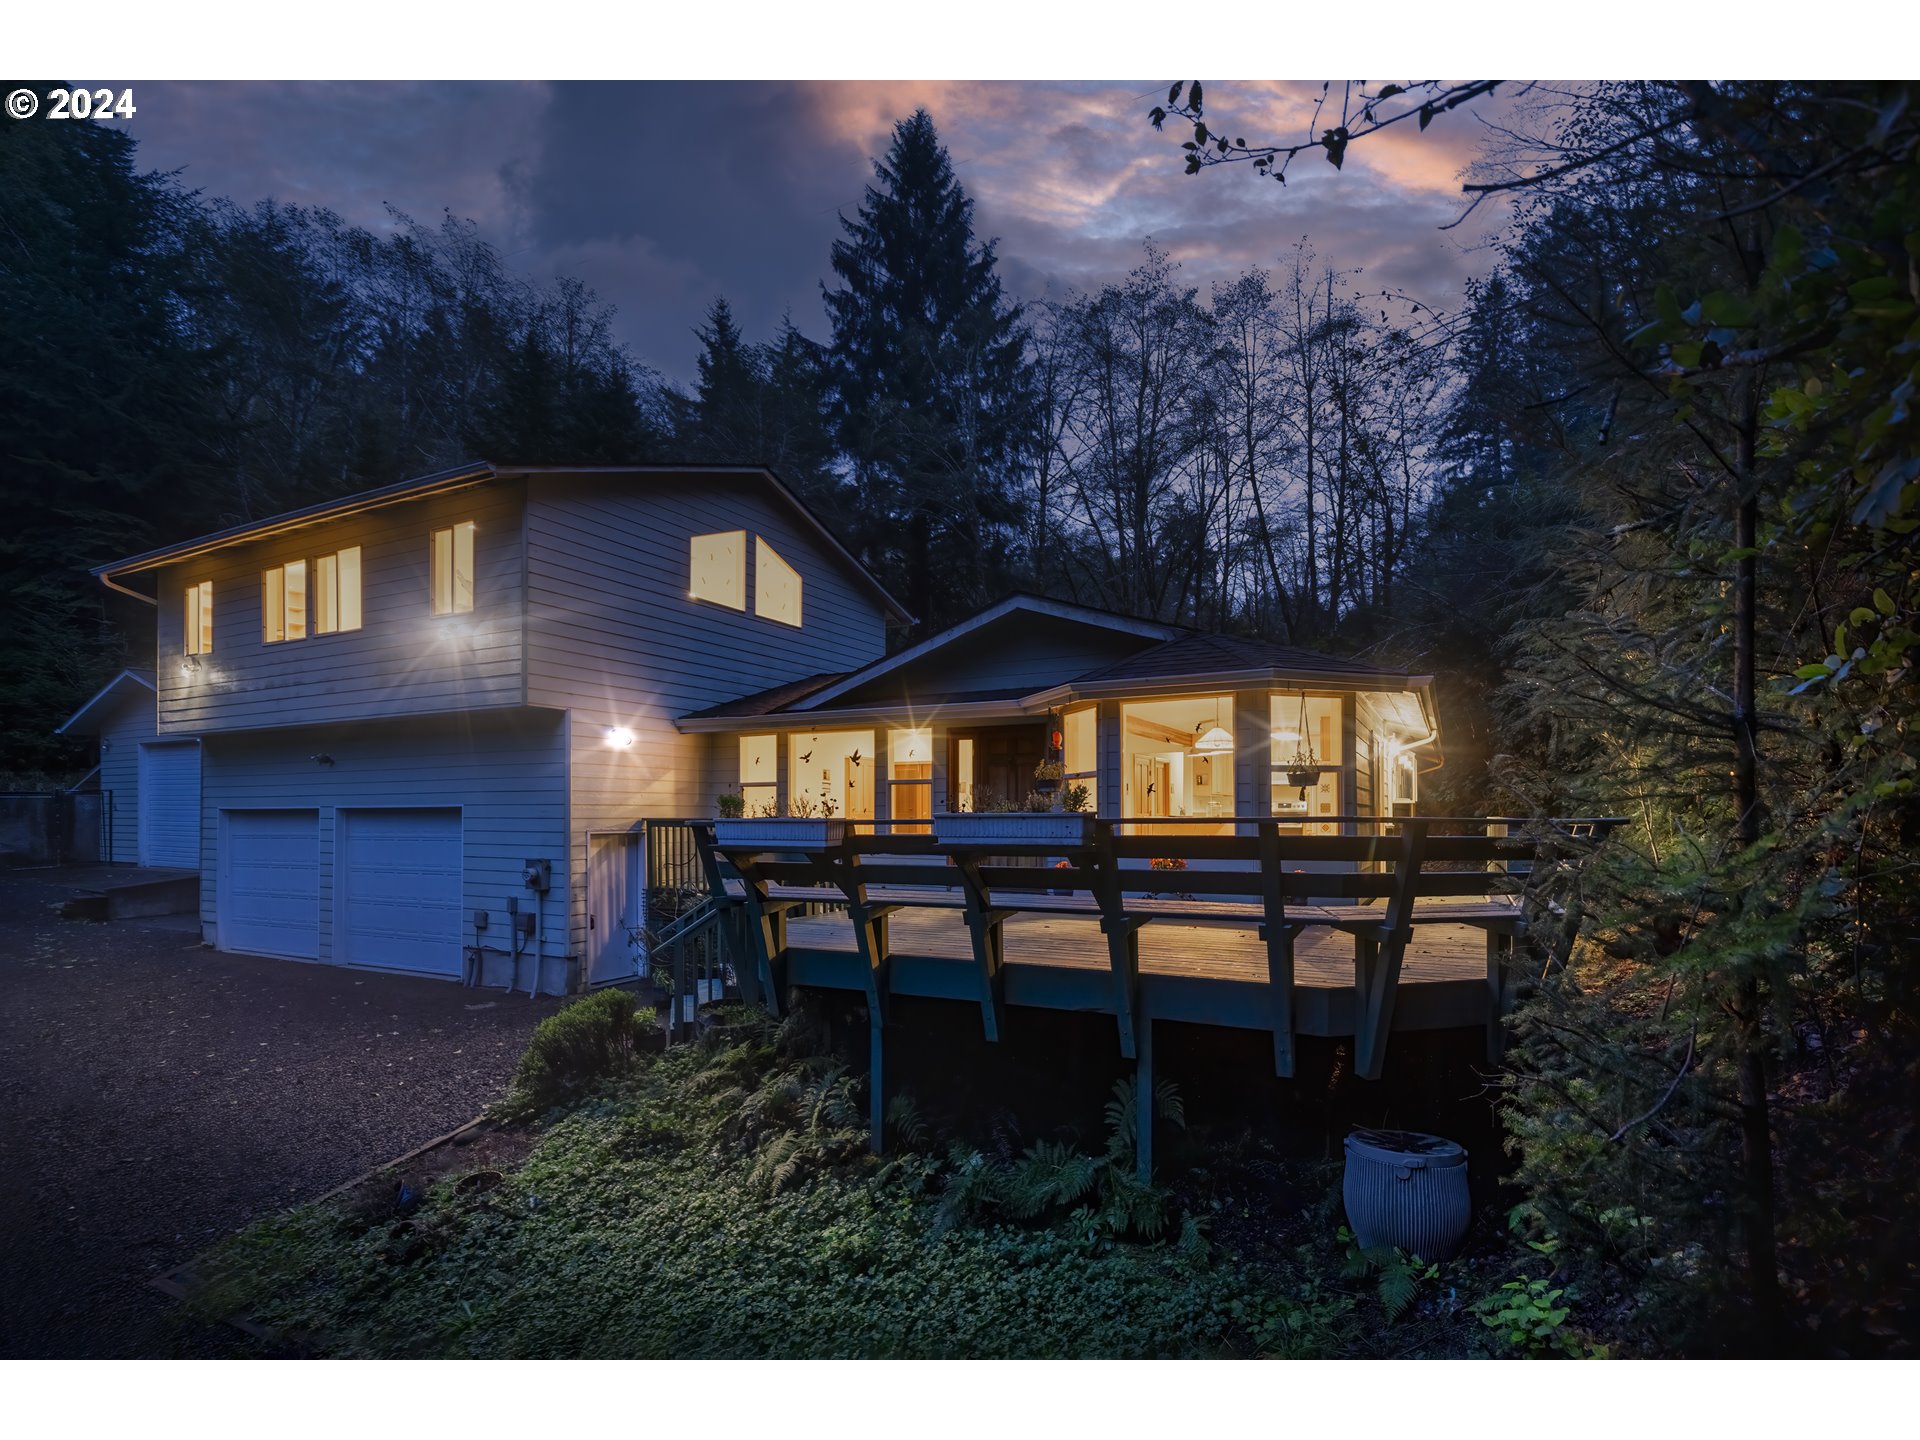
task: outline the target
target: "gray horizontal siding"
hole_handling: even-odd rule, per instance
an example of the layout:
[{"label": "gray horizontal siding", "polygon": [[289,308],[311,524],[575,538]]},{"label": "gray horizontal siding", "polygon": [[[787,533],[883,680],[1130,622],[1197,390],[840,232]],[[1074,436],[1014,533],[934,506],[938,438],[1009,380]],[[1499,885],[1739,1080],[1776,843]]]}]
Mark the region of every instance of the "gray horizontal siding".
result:
[{"label": "gray horizontal siding", "polygon": [[[760,481],[692,474],[685,478],[537,477],[530,483],[527,518],[529,590],[529,700],[571,712],[571,861],[583,871],[589,832],[627,830],[644,818],[709,813],[718,785],[732,779],[733,756],[716,767],[714,740],[677,732],[677,716],[793,679],[863,666],[885,652],[885,619],[877,601],[812,527]],[[753,615],[754,547],[748,544],[746,613],[689,599],[689,546],[692,535],[738,529],[763,537],[803,578],[802,627],[791,627]],[[618,725],[635,731],[635,746],[619,751],[606,745],[607,730]],[[584,896],[572,907],[576,949],[585,945]]]},{"label": "gray horizontal siding", "polygon": [[110,843],[110,859],[116,863],[136,864],[139,858],[139,755],[141,743],[155,738],[156,726],[154,693],[130,685],[100,729],[100,789],[110,795],[110,822],[105,832]]},{"label": "gray horizontal siding", "polygon": [[1157,643],[1152,640],[1024,612],[1015,612],[997,622],[826,703],[831,707],[848,707],[863,703],[888,703],[906,697],[1003,690],[1041,690],[1104,668]]},{"label": "gray horizontal siding", "polygon": [[[503,483],[386,507],[167,567],[159,573],[156,657],[160,732],[192,734],[524,704],[522,484]],[[362,547],[362,629],[270,644],[262,639],[261,572],[293,559],[308,559],[354,545]],[[476,608],[469,614],[437,617],[430,612],[430,537],[434,530],[467,520],[475,521]],[[203,580],[214,582],[214,649],[194,670],[182,671],[183,586]]]},{"label": "gray horizontal siding", "polygon": [[[542,857],[553,861],[553,889],[546,901],[538,951],[556,963],[571,952],[564,921],[570,900],[566,852],[566,763],[563,716],[552,712],[518,710],[251,734],[214,734],[203,739],[203,851],[202,916],[205,938],[216,939],[219,867],[215,853],[222,809],[316,809],[319,813],[320,871],[320,960],[332,959],[337,810],[348,807],[461,807],[462,813],[465,909],[490,911],[489,944],[508,947],[505,900],[533,901],[522,883],[522,861]],[[334,757],[332,766],[319,765],[310,757],[324,753]]]}]

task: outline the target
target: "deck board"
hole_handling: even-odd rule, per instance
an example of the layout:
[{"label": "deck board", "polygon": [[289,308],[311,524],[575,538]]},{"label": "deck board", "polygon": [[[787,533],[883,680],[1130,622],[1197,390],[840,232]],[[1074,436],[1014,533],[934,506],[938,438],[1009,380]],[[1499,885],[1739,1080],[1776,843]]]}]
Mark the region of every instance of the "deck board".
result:
[{"label": "deck board", "polygon": [[[1186,924],[1157,919],[1139,931],[1142,974],[1266,982],[1266,949],[1252,925]],[[1005,921],[1005,954],[1008,967],[1035,965],[1105,970],[1109,964],[1107,942],[1094,918],[1021,913]],[[1487,952],[1484,931],[1466,924],[1429,923],[1418,926],[1408,947],[1401,978],[1402,985],[1484,979]],[[972,962],[972,949],[963,917],[950,910],[904,909],[889,919],[889,948],[896,954]],[[1311,925],[1299,935],[1295,946],[1296,986],[1310,988],[1345,988],[1354,985],[1353,938],[1323,926]],[[822,952],[858,953],[852,927],[845,914],[822,914],[789,921],[789,945]]]}]

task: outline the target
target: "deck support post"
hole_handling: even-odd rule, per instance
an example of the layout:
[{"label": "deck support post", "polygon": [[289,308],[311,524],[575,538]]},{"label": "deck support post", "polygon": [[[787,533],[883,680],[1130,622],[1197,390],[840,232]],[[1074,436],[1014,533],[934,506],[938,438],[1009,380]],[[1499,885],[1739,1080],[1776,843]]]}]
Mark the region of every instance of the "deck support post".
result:
[{"label": "deck support post", "polygon": [[1114,1002],[1120,1051],[1123,1058],[1137,1059],[1136,1001],[1139,969],[1139,929],[1148,919],[1125,914],[1123,883],[1113,841],[1113,822],[1096,821],[1097,840],[1093,852],[1083,858],[1092,878],[1093,892],[1101,911],[1101,931],[1107,938],[1114,989]]},{"label": "deck support post", "polygon": [[1284,852],[1277,822],[1263,821],[1258,826],[1258,856],[1265,918],[1259,933],[1266,947],[1276,1077],[1291,1078],[1295,1070],[1295,941],[1303,926],[1286,915],[1284,888]]},{"label": "deck support post", "polygon": [[1488,1063],[1498,1064],[1504,1059],[1507,968],[1514,951],[1515,935],[1507,930],[1489,928],[1486,934],[1487,955],[1486,964],[1487,1013],[1486,1050]]},{"label": "deck support post", "polygon": [[870,1150],[875,1156],[884,1155],[886,1147],[885,1123],[887,1103],[884,1076],[884,1020],[879,1005],[869,999],[869,1035],[870,1057],[869,1091],[870,1109]]},{"label": "deck support post", "polygon": [[1136,1155],[1137,1176],[1141,1181],[1150,1183],[1152,1177],[1155,1100],[1155,1080],[1153,1064],[1153,1019],[1149,1016],[1142,1016],[1137,1026],[1138,1050],[1135,1073],[1136,1083],[1135,1103]]},{"label": "deck support post", "polygon": [[1413,915],[1420,869],[1425,857],[1427,821],[1409,818],[1399,822],[1401,833],[1384,923],[1370,935],[1356,935],[1355,1073],[1363,1079],[1380,1079],[1405,952],[1413,932]]},{"label": "deck support post", "polygon": [[990,894],[981,877],[977,859],[967,855],[954,855],[953,860],[961,878],[965,903],[965,916],[973,951],[984,1035],[989,1042],[997,1042],[1004,1030],[1005,988],[1004,922],[1014,912],[992,908]]}]

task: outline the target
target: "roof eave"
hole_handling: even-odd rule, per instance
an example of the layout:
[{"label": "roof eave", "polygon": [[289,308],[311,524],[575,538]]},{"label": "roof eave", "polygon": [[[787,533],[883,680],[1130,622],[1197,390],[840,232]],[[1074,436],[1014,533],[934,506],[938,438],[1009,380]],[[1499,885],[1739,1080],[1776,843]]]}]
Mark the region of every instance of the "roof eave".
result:
[{"label": "roof eave", "polygon": [[1140,695],[1170,695],[1213,690],[1268,686],[1330,690],[1402,691],[1423,689],[1432,683],[1432,676],[1255,668],[1230,671],[1198,672],[1166,677],[1067,682],[1027,697],[1028,703],[1049,706],[1081,699],[1110,698]]},{"label": "roof eave", "polygon": [[75,727],[81,725],[92,711],[128,681],[144,686],[149,693],[157,694],[156,683],[143,672],[129,668],[121,671],[69,717],[54,733],[58,735],[72,733],[93,733],[89,731],[75,731]]},{"label": "roof eave", "polygon": [[490,481],[500,474],[489,463],[475,463],[305,507],[260,521],[247,523],[93,568],[89,572],[112,587],[115,576],[131,575],[195,557],[229,545],[255,540],[373,509]]},{"label": "roof eave", "polygon": [[943,703],[924,706],[905,704],[822,711],[779,711],[753,716],[688,716],[674,722],[681,733],[746,733],[773,730],[818,730],[831,726],[870,725],[900,723],[918,728],[936,720],[944,723],[1023,718],[1039,712],[1027,698]]}]

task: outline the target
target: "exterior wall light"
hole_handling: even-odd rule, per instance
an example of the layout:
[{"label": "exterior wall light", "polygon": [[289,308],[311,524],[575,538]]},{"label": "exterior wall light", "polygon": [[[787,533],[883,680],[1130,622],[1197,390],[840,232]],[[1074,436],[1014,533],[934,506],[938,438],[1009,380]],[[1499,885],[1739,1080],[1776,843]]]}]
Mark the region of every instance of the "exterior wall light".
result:
[{"label": "exterior wall light", "polygon": [[623,750],[632,748],[637,738],[633,730],[626,727],[610,727],[605,734],[606,744],[611,748]]}]

